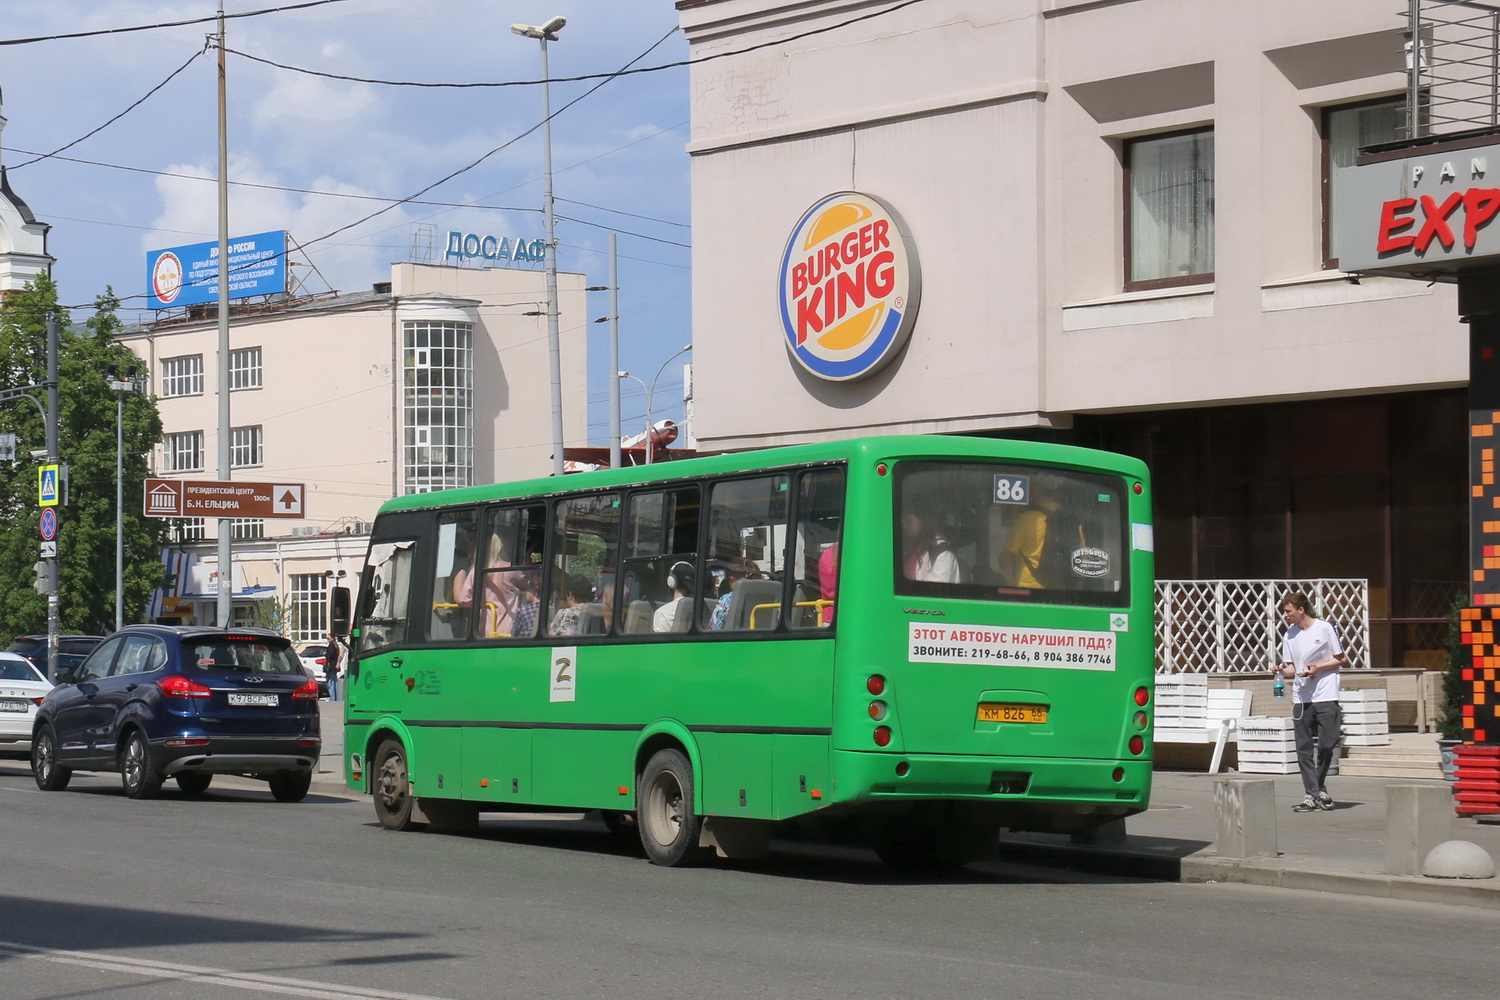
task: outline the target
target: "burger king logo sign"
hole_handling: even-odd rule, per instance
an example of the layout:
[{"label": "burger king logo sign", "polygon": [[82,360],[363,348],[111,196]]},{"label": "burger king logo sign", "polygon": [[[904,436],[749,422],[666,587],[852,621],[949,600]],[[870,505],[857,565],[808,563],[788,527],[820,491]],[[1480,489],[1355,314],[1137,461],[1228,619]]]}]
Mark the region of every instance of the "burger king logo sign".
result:
[{"label": "burger king logo sign", "polygon": [[920,271],[915,247],[899,215],[883,201],[867,194],[840,192],[823,197],[804,213],[787,242],[780,269],[779,296],[782,323],[789,351],[807,371],[825,380],[842,381],[865,377],[885,365],[903,345],[915,320],[921,290]]}]

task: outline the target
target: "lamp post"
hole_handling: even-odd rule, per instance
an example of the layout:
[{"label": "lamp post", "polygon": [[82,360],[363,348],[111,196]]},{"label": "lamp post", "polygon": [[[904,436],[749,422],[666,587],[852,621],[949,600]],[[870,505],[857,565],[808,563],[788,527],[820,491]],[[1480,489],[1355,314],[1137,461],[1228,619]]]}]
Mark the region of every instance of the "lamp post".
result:
[{"label": "lamp post", "polygon": [[548,41],[557,41],[557,33],[566,25],[566,18],[555,16],[542,25],[512,24],[512,32],[540,40],[543,106],[544,204],[546,255],[545,263],[551,392],[553,464],[553,475],[562,476],[564,471],[560,344],[558,312],[557,272],[552,167],[550,94],[548,80]]},{"label": "lamp post", "polygon": [[117,631],[123,626],[123,561],[124,557],[123,536],[123,400],[126,393],[138,391],[137,380],[137,369],[133,367],[128,368],[123,379],[118,377],[118,366],[111,365],[106,368],[109,389],[117,393],[116,523],[115,612],[114,624]]},{"label": "lamp post", "polygon": [[663,362],[648,388],[642,380],[626,371],[616,371],[616,379],[629,378],[641,384],[646,393],[647,412],[646,417],[646,464],[652,464],[654,447],[652,415],[655,389],[658,381],[668,365],[679,356],[693,349],[690,343],[680,349]]}]

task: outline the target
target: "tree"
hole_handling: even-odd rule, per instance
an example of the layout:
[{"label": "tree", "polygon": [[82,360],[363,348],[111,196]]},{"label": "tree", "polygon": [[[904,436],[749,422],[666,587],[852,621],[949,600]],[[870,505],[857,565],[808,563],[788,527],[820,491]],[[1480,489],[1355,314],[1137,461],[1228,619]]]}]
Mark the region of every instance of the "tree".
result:
[{"label": "tree", "polygon": [[[79,330],[70,329],[66,312],[57,303],[56,285],[45,275],[0,301],[0,390],[42,385],[46,376],[46,319],[53,315],[59,331],[59,449],[61,462],[69,468],[64,506],[58,506],[59,616],[61,632],[106,633],[113,627],[115,594],[116,395],[107,388],[106,367],[145,368],[139,358],[114,339],[121,326],[112,290],[97,298],[95,315]],[[0,404],[0,430],[17,434],[17,459],[0,463],[0,578],[12,584],[0,590],[0,637],[46,631],[46,600],[30,586],[39,552],[36,462],[27,453],[45,447],[45,428],[41,412],[23,397]],[[139,621],[152,590],[167,584],[167,572],[158,555],[168,535],[165,522],[142,515],[142,487],[152,446],[161,439],[161,423],[153,397],[128,392],[123,399],[124,559],[124,620]],[[45,388],[31,391],[45,404]]]}]

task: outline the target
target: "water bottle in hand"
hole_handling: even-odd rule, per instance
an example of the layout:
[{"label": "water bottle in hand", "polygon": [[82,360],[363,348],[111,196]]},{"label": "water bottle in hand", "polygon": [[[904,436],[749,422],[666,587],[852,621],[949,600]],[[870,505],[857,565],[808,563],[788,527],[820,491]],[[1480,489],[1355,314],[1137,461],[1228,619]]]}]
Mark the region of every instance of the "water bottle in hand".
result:
[{"label": "water bottle in hand", "polygon": [[1284,699],[1285,695],[1285,686],[1282,674],[1278,672],[1275,677],[1273,685],[1273,694],[1275,699]]}]

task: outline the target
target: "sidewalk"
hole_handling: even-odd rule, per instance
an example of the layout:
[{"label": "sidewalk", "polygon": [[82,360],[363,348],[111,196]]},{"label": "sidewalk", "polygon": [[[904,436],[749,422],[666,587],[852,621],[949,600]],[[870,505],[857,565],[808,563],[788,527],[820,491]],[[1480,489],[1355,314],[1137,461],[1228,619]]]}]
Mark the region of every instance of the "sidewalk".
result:
[{"label": "sidewalk", "polygon": [[[1500,909],[1500,877],[1481,880],[1393,876],[1385,873],[1386,786],[1394,783],[1445,786],[1447,782],[1364,777],[1329,777],[1329,789],[1338,804],[1332,812],[1293,813],[1291,807],[1303,798],[1299,775],[1218,774],[1160,771],[1154,774],[1152,804],[1146,813],[1126,820],[1127,835],[1123,846],[1075,846],[1066,835],[1012,834],[1002,835],[1002,858],[1188,882],[1236,882]],[[1213,791],[1218,780],[1273,780],[1276,791],[1277,856],[1246,859],[1220,858],[1215,851],[1217,828]],[[1500,824],[1454,816],[1451,839],[1476,843],[1500,863]]]},{"label": "sidewalk", "polygon": [[[1236,882],[1500,909],[1500,877],[1481,880],[1442,879],[1385,875],[1386,784],[1415,784],[1445,786],[1446,782],[1365,777],[1329,777],[1329,788],[1338,803],[1334,811],[1300,814],[1290,810],[1302,797],[1300,777],[1159,771],[1154,775],[1152,804],[1146,813],[1127,820],[1127,836],[1123,846],[1075,846],[1067,835],[1007,834],[1002,837],[1002,859],[1185,882]],[[1217,833],[1214,793],[1216,781],[1270,779],[1276,785],[1278,857],[1231,859],[1217,857],[1214,843]],[[312,790],[320,794],[356,797],[343,781],[343,702],[320,701],[324,745]],[[1500,824],[1454,816],[1452,839],[1476,843],[1500,863]]]}]

